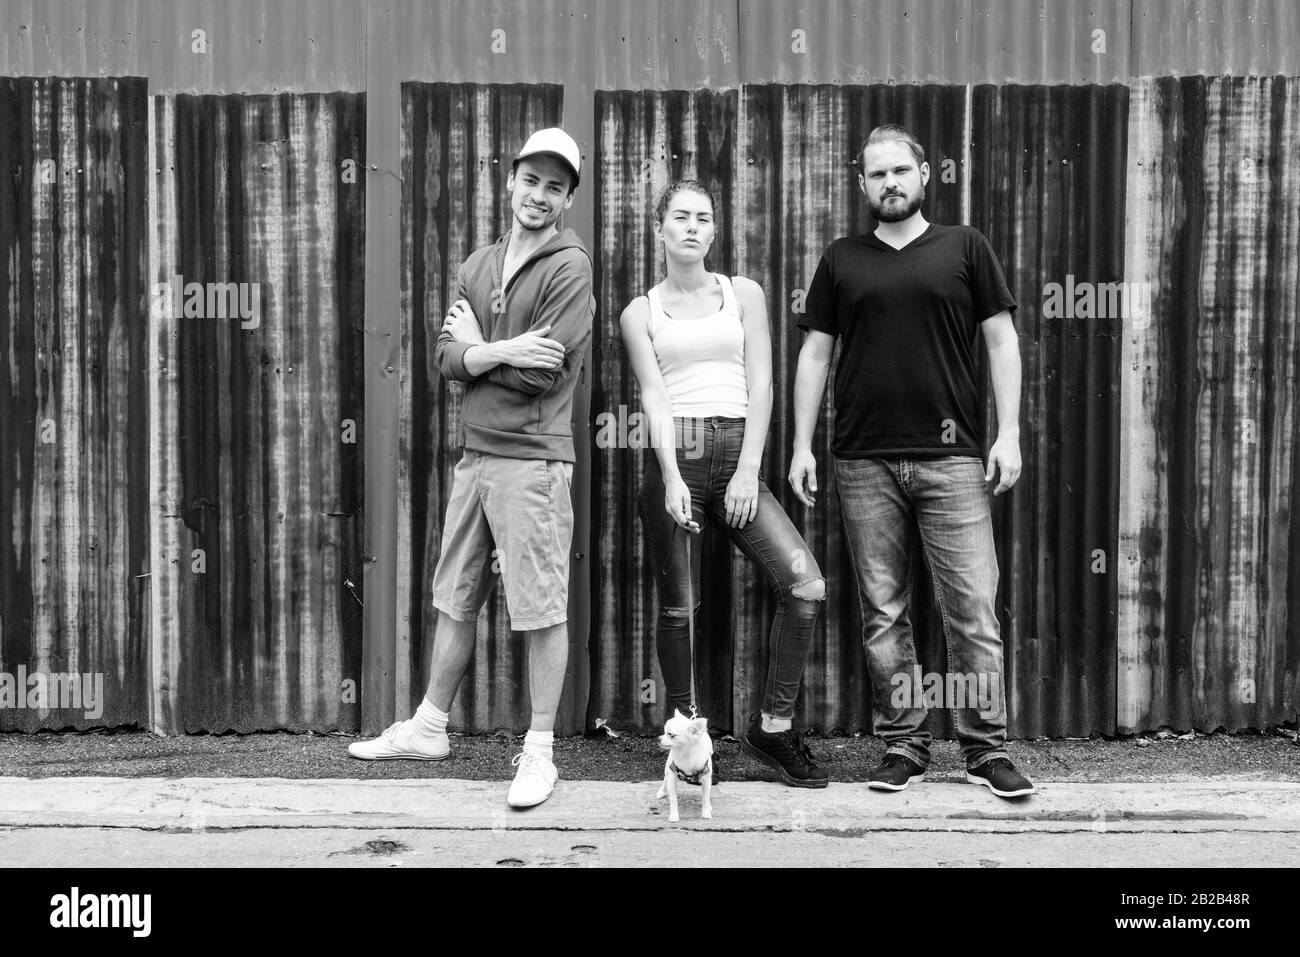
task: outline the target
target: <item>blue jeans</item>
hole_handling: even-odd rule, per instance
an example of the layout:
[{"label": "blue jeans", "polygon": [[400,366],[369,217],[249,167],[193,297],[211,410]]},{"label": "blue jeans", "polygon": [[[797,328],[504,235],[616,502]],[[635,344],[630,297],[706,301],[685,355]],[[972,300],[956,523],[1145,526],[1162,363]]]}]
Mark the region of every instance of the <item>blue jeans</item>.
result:
[{"label": "blue jeans", "polygon": [[[774,718],[793,718],[794,707],[821,600],[797,597],[792,589],[822,579],[822,574],[806,543],[760,476],[757,515],[738,530],[725,521],[725,492],[738,464],[746,422],[743,418],[678,418],[674,419],[677,441],[676,458],[679,471],[691,494],[691,518],[703,527],[711,517],[741,551],[759,566],[778,603],[769,637],[769,655],[763,710]],[[640,505],[656,576],[659,610],[656,629],[657,647],[666,693],[668,714],[676,707],[687,714],[690,706],[691,662],[688,620],[700,606],[700,538],[679,527],[665,509],[665,484],[656,454],[647,450]],[[695,600],[693,608],[688,602],[688,581]],[[691,541],[689,569],[687,561],[687,538]]]},{"label": "blue jeans", "polygon": [[[981,460],[971,457],[951,456],[927,459],[836,459],[835,466],[842,514],[861,601],[865,655],[873,692],[874,731],[887,744],[887,753],[903,754],[924,767],[929,764],[931,735],[921,727],[929,707],[951,708],[967,767],[976,767],[996,758],[1005,758],[1006,716],[1002,645],[995,604],[999,574],[994,547],[987,485]],[[911,522],[916,521],[924,556],[932,576],[947,650],[947,674],[921,676],[909,614]]]}]

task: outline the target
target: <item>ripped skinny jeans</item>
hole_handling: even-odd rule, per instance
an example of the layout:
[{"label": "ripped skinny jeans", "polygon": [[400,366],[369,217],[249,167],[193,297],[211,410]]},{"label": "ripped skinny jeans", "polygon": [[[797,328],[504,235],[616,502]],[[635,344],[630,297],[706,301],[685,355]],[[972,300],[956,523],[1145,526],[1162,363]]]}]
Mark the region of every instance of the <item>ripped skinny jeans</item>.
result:
[{"label": "ripped skinny jeans", "polygon": [[[808,546],[760,476],[757,515],[738,530],[726,523],[725,493],[738,464],[745,427],[744,418],[679,418],[675,418],[678,469],[691,494],[691,517],[703,527],[708,521],[723,532],[761,571],[777,603],[768,641],[768,663],[762,711],[776,718],[792,718],[802,676],[825,589],[822,574]],[[691,659],[687,616],[698,610],[700,602],[700,539],[676,525],[664,506],[664,478],[654,450],[646,450],[640,506],[656,577],[659,610],[656,631],[657,649],[666,692],[666,713],[676,708],[688,714],[690,705]],[[688,610],[688,573],[696,606]],[[696,632],[696,642],[702,646],[712,639]],[[821,595],[817,598],[798,597],[794,591]],[[693,538],[687,569],[687,537]]]}]

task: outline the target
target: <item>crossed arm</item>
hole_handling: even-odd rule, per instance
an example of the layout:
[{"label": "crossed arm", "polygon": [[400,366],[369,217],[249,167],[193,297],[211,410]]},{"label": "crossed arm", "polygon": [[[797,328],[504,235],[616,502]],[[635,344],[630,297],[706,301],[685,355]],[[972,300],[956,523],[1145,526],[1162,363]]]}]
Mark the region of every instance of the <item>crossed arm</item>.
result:
[{"label": "crossed arm", "polygon": [[548,285],[532,327],[520,335],[508,339],[488,341],[483,336],[481,325],[467,298],[463,279],[458,277],[453,303],[443,323],[436,350],[437,363],[444,377],[458,381],[469,381],[483,376],[500,385],[530,395],[538,395],[551,389],[569,351],[578,348],[589,332],[588,302],[591,288],[590,268],[575,263],[555,276]]},{"label": "crossed arm", "polygon": [[[565,349],[563,343],[547,337],[552,328],[548,325],[535,327],[516,337],[490,342],[484,339],[479,322],[468,301],[462,298],[455,300],[444,322],[438,346],[443,347],[443,337],[459,346],[459,363],[465,376],[458,376],[454,360],[443,371],[450,378],[467,381],[487,374],[494,382],[536,395],[542,388],[531,388],[544,382],[548,385],[564,361]],[[524,371],[534,374],[528,380],[524,380]]]}]

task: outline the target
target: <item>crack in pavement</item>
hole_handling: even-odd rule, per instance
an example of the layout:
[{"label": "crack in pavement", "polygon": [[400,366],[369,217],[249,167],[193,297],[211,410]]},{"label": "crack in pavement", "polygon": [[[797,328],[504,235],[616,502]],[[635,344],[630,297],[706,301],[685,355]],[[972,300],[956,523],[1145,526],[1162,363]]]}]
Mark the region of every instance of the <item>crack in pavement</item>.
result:
[{"label": "crack in pavement", "polygon": [[378,839],[369,841],[364,844],[350,849],[330,852],[327,856],[331,857],[345,855],[391,856],[395,854],[414,851],[409,845],[396,841]]}]

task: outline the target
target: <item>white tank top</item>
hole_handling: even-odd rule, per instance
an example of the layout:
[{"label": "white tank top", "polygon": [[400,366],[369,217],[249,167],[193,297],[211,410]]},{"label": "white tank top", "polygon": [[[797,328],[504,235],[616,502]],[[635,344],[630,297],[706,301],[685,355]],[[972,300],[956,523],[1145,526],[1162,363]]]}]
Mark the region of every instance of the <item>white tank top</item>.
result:
[{"label": "white tank top", "polygon": [[748,394],[744,360],[744,331],[738,304],[729,277],[713,273],[724,295],[721,312],[706,317],[677,319],[664,314],[657,287],[651,288],[647,294],[650,310],[649,334],[671,402],[673,415],[685,417],[746,417]]}]

